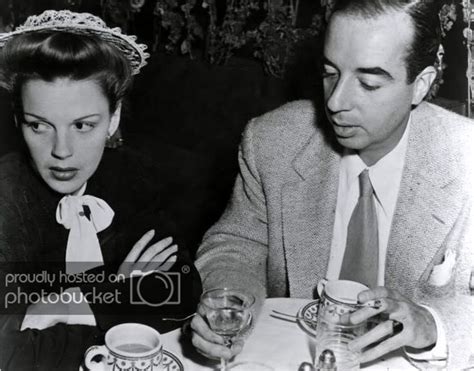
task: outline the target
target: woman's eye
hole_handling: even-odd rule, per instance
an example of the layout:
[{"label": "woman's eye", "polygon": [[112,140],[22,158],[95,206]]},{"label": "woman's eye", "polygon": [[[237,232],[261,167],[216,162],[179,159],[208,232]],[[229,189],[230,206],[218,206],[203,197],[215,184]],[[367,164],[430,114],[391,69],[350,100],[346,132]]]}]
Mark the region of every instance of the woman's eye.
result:
[{"label": "woman's eye", "polygon": [[322,72],[322,77],[324,78],[337,76],[338,73],[339,72],[330,66],[324,66]]},{"label": "woman's eye", "polygon": [[34,132],[36,133],[40,133],[45,132],[49,129],[49,125],[46,124],[41,122],[25,122],[24,124]]},{"label": "woman's eye", "polygon": [[93,129],[94,128],[94,124],[86,122],[76,122],[75,121],[74,126],[78,131],[83,132],[87,132]]},{"label": "woman's eye", "polygon": [[327,71],[325,69],[322,73],[322,77],[325,78],[333,77],[337,76],[337,72],[331,71]]}]

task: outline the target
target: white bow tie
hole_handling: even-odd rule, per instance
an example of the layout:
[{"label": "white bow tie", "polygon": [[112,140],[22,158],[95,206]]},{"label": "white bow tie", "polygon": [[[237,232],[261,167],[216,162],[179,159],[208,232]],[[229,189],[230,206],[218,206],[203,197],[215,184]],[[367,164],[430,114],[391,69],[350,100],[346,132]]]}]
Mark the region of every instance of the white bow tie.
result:
[{"label": "white bow tie", "polygon": [[97,233],[107,228],[111,223],[114,216],[114,212],[106,202],[98,198],[89,195],[77,196],[68,195],[63,197],[60,201],[56,210],[56,219],[58,223],[63,225],[69,232],[66,251],[66,274],[73,274],[79,273],[95,267],[103,265],[103,258],[97,235]]}]

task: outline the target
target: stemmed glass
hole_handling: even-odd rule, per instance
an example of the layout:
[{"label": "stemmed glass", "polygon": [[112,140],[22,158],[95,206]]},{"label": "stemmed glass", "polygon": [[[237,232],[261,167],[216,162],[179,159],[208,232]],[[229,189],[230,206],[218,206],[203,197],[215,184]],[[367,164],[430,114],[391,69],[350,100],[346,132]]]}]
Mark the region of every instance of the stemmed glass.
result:
[{"label": "stemmed glass", "polygon": [[[201,295],[201,304],[204,311],[205,317],[212,331],[223,337],[225,345],[229,348],[232,346],[234,338],[243,330],[251,325],[252,319],[251,308],[256,299],[250,294],[244,293],[238,290],[227,288],[219,288],[206,291]],[[221,357],[221,370],[226,371],[228,366],[227,361]]]}]

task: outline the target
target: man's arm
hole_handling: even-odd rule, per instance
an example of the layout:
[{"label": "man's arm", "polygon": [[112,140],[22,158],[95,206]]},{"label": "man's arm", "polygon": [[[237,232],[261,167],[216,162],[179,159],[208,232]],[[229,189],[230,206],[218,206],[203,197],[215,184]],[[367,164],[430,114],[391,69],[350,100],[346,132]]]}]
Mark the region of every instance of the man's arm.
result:
[{"label": "man's arm", "polygon": [[447,274],[443,283],[439,277],[435,277],[435,267],[430,271],[419,295],[418,302],[431,308],[437,313],[442,323],[448,347],[448,369],[458,369],[467,367],[473,350],[473,336],[474,326],[473,303],[469,285],[471,272],[473,265],[474,223],[474,210],[472,206],[472,196],[464,205],[463,210],[445,241],[446,247],[444,256],[445,260],[437,266],[450,263],[446,259],[451,255],[454,260],[453,270],[447,269],[443,274]]},{"label": "man's arm", "polygon": [[[244,134],[239,150],[239,170],[231,199],[224,213],[218,222],[207,232],[197,254],[196,266],[200,272],[204,289],[208,289],[220,287],[231,287],[254,295],[256,299],[253,312],[254,318],[257,317],[266,294],[267,257],[268,253],[268,223],[265,197],[260,177],[256,165],[252,130],[253,120],[248,126]],[[204,318],[204,315],[198,307],[197,315],[192,319],[191,326],[193,331],[192,342],[198,351],[211,358],[230,358],[242,350],[242,342],[236,342],[231,349],[225,348],[223,339],[211,331]]]},{"label": "man's arm", "polygon": [[266,268],[268,249],[268,226],[266,206],[266,201],[256,163],[252,131],[254,120],[248,126],[245,132],[239,150],[239,170],[231,199],[225,211],[219,221],[207,232],[197,253],[196,265],[201,274],[204,289],[226,286],[237,288],[250,292],[255,295],[257,299],[263,299],[266,294]]},{"label": "man's arm", "polygon": [[[378,345],[365,352],[362,360],[367,361],[375,359],[390,351],[404,346],[414,353],[431,349],[438,341],[436,335],[443,334],[447,342],[447,368],[455,370],[468,367],[472,348],[472,332],[474,328],[474,317],[472,313],[472,297],[470,297],[469,284],[472,261],[473,221],[471,204],[466,202],[455,224],[440,248],[444,253],[444,260],[432,267],[428,267],[421,280],[418,284],[419,288],[415,298],[411,299],[404,296],[397,292],[396,288],[387,288],[383,287],[361,293],[358,298],[362,302],[377,299],[381,300],[382,306],[377,310],[366,308],[354,313],[351,317],[351,322],[357,323],[375,315],[383,314],[388,319],[370,332],[356,340],[353,345],[355,349],[359,349],[388,337]],[[433,277],[440,274],[438,269],[442,264],[449,265],[450,259],[454,259],[451,270],[448,266],[444,273],[445,277]],[[424,354],[429,356],[422,361],[419,365],[428,367],[432,366],[429,362],[443,360],[431,357],[428,352]],[[431,310],[439,316],[441,328],[437,328]],[[399,322],[401,326],[398,331],[393,331],[393,321]]]}]

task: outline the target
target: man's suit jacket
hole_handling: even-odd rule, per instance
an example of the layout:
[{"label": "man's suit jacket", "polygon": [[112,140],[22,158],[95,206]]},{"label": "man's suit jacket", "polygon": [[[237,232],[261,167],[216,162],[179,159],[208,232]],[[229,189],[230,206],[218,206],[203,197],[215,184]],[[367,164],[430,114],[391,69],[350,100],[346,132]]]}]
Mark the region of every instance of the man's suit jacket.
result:
[{"label": "man's suit jacket", "polygon": [[[239,153],[240,170],[230,202],[220,220],[208,231],[198,252],[197,266],[203,278],[205,287],[226,284],[253,291],[259,298],[281,296],[312,298],[318,281],[326,275],[332,238],[337,196],[339,165],[342,149],[334,140],[331,128],[308,100],[291,103],[251,121],[244,134]],[[439,313],[446,327],[449,347],[450,365],[455,368],[467,361],[472,335],[472,306],[470,298],[469,281],[472,264],[472,218],[474,123],[460,116],[428,103],[423,103],[412,111],[412,121],[404,170],[387,249],[385,286],[395,289],[417,303],[429,305]],[[455,268],[452,272],[442,265],[447,254],[455,257]],[[437,265],[443,268],[445,277],[434,279],[431,274]]]}]

